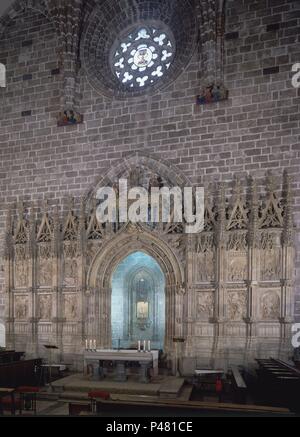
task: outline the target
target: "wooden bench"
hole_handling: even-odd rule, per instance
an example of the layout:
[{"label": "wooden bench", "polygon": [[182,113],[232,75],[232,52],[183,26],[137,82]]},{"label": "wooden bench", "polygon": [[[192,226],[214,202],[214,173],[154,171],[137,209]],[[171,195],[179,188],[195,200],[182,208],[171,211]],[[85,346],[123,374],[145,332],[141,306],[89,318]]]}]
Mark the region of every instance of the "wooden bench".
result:
[{"label": "wooden bench", "polygon": [[288,406],[290,410],[297,412],[299,415],[300,409],[299,395],[300,391],[300,370],[281,360],[271,358],[267,360],[256,359],[259,366],[257,370],[258,380],[258,389],[261,397],[267,402],[269,402],[273,405],[281,405]]},{"label": "wooden bench", "polygon": [[232,382],[233,384],[235,401],[239,403],[246,403],[247,387],[247,386],[242,375],[241,375],[240,371],[238,367],[233,365],[232,367],[231,365],[232,377]]},{"label": "wooden bench", "polygon": [[3,350],[5,351],[0,351],[0,365],[19,361],[23,357],[25,353],[23,352],[17,352],[13,350]]},{"label": "wooden bench", "polygon": [[0,415],[3,415],[5,410],[9,409],[11,411],[11,415],[15,415],[16,406],[15,395],[15,389],[11,388],[7,388],[1,387],[0,390]]},{"label": "wooden bench", "polygon": [[22,385],[33,386],[37,385],[39,380],[40,368],[42,361],[41,359],[33,359],[31,360],[22,360],[15,362],[3,364],[0,364],[0,386],[5,387],[15,388]]}]

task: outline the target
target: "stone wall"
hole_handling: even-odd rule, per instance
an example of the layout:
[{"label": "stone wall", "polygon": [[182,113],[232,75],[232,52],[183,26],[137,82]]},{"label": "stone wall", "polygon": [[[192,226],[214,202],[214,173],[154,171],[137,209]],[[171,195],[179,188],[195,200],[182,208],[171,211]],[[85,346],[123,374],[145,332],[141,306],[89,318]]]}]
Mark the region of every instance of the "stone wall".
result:
[{"label": "stone wall", "polygon": [[[0,230],[3,238],[5,224],[4,213],[8,206],[21,198],[27,201],[49,198],[53,204],[58,200],[62,205],[68,195],[80,196],[87,193],[105,171],[136,151],[168,161],[195,184],[208,184],[213,181],[231,181],[234,175],[253,175],[263,182],[267,170],[272,170],[277,176],[286,168],[293,178],[294,220],[298,228],[300,223],[299,91],[291,86],[291,66],[300,60],[299,27],[300,15],[299,2],[286,0],[253,1],[247,0],[228,0],[226,6],[225,64],[225,83],[229,90],[229,101],[207,106],[196,106],[195,97],[199,92],[199,62],[196,54],[185,71],[167,89],[152,96],[124,100],[108,99],[97,93],[88,82],[84,70],[80,70],[80,112],[84,114],[84,124],[58,128],[56,122],[62,87],[59,48],[53,25],[37,12],[28,12],[15,18],[5,31],[0,42],[0,61],[7,66],[7,89],[0,88],[1,105],[0,110]],[[295,314],[300,319],[300,256],[297,250],[295,297]],[[4,310],[5,296],[0,297],[0,311]],[[2,292],[4,292],[4,273],[0,271]],[[299,233],[296,233],[296,247],[299,246]]]}]

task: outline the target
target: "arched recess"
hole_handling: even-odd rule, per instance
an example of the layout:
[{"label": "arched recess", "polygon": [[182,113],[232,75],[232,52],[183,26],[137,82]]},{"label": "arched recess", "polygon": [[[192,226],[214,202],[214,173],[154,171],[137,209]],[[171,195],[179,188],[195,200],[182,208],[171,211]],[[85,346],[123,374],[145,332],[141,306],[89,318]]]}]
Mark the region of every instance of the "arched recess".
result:
[{"label": "arched recess", "polygon": [[99,346],[107,348],[111,346],[111,280],[113,272],[120,262],[129,255],[134,252],[142,252],[154,258],[158,263],[165,277],[165,318],[166,322],[165,331],[165,352],[173,356],[174,347],[173,342],[174,336],[184,336],[183,313],[185,295],[183,285],[185,281],[185,277],[184,270],[178,258],[170,246],[163,240],[140,225],[136,225],[128,224],[126,228],[116,235],[99,249],[92,262],[88,274],[87,281],[89,293],[94,295],[94,303],[95,307],[93,320],[94,326],[92,331],[96,335]]},{"label": "arched recess", "polygon": [[159,265],[156,260],[143,252],[134,252],[122,260],[113,272],[111,283],[112,287],[111,312],[112,343],[113,347],[130,348],[136,348],[138,340],[150,340],[153,348],[163,350],[165,337],[165,280],[164,275]]}]

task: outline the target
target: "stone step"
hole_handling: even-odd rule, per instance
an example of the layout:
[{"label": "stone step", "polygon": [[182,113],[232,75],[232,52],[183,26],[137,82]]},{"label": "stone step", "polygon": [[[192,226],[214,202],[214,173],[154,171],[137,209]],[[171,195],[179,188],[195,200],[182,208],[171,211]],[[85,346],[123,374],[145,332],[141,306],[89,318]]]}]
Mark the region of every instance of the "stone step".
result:
[{"label": "stone step", "polygon": [[55,392],[46,391],[42,391],[38,393],[37,398],[40,400],[44,400],[55,401],[59,399],[60,394]]},{"label": "stone step", "polygon": [[87,392],[79,391],[65,391],[59,396],[59,400],[60,402],[79,401],[89,401],[88,394]]},{"label": "stone step", "polygon": [[169,399],[167,398],[173,399],[178,397],[182,388],[184,384],[184,378],[178,378],[174,377],[172,378],[168,378],[168,380],[161,385],[159,391],[159,396],[162,398]]},{"label": "stone step", "polygon": [[184,384],[181,389],[179,394],[180,400],[188,401],[190,400],[193,389],[193,385],[189,384]]}]

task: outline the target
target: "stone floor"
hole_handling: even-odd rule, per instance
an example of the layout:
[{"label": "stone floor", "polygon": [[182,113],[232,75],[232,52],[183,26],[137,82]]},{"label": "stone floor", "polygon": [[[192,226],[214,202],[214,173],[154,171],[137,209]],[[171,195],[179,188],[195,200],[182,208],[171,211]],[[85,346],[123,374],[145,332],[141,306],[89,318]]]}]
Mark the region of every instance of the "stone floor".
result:
[{"label": "stone floor", "polygon": [[[38,416],[49,415],[68,415],[69,413],[68,403],[66,402],[60,402],[56,400],[51,401],[49,400],[38,400],[37,403],[37,414]],[[34,416],[34,412],[30,411],[23,411],[21,416]],[[11,413],[9,411],[5,411],[3,416],[11,416]],[[16,412],[16,416],[19,416],[19,412],[18,409]]]},{"label": "stone floor", "polygon": [[[37,403],[37,416],[69,416],[69,403],[76,404],[91,405],[88,396],[88,392],[94,390],[109,391],[112,405],[104,405],[100,416],[109,417],[193,417],[209,415],[213,416],[216,412],[220,415],[227,415],[229,410],[234,411],[239,415],[249,414],[248,408],[261,414],[286,414],[286,411],[280,411],[272,408],[248,404],[244,405],[232,404],[232,399],[224,397],[221,404],[218,397],[211,393],[207,393],[193,389],[192,385],[185,382],[183,378],[178,378],[160,375],[148,384],[141,384],[136,377],[132,376],[125,382],[121,383],[108,378],[102,381],[91,381],[88,377],[81,374],[73,374],[52,383],[52,387],[45,387],[39,392]],[[22,416],[33,416],[34,412],[24,411]],[[5,413],[6,417],[10,415],[9,411]]]}]

